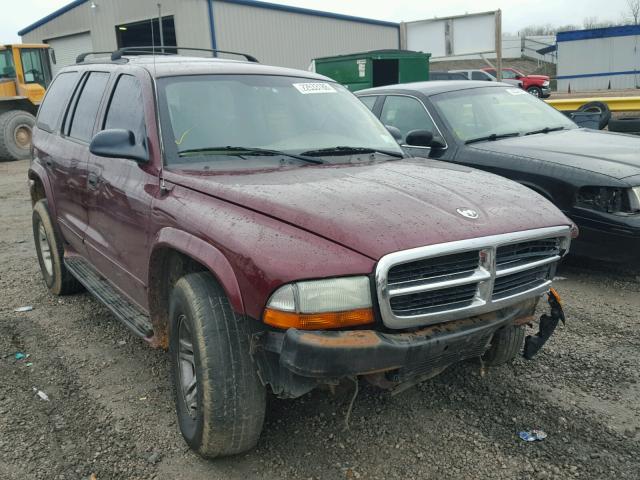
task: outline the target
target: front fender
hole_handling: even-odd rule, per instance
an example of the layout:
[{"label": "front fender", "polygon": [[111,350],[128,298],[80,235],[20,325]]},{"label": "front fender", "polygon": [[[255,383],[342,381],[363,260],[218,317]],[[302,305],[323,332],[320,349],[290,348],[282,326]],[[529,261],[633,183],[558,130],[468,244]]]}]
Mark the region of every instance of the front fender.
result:
[{"label": "front fender", "polygon": [[[158,232],[152,247],[151,260],[154,256],[153,253],[159,249],[168,248],[175,250],[191,258],[204,266],[213,274],[227,294],[231,306],[238,314],[244,314],[245,310],[239,285],[233,268],[221,251],[209,243],[187,232],[171,227],[165,227]],[[153,278],[148,278],[148,285],[154,285]],[[149,275],[154,274],[150,264]]]}]

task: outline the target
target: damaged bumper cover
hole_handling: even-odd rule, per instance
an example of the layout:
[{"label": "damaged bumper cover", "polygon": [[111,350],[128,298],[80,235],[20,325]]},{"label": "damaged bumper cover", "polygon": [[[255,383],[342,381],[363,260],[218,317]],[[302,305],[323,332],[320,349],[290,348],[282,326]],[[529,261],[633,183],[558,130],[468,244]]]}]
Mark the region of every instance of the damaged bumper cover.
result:
[{"label": "damaged bumper cover", "polygon": [[401,382],[420,375],[424,375],[463,360],[481,356],[488,348],[494,333],[506,325],[532,323],[538,298],[533,298],[491,313],[414,330],[409,332],[393,333],[369,330],[331,331],[303,331],[295,329],[263,332],[254,337],[253,347],[263,382],[271,384],[276,394],[287,397],[298,396],[327,380],[386,372],[387,380],[394,382]]}]

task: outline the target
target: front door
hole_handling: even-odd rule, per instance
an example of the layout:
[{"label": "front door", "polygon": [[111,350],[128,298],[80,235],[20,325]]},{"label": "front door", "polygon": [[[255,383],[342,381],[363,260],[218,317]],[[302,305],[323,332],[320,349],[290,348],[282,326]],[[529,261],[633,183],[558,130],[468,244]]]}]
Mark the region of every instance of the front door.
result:
[{"label": "front door", "polygon": [[[148,225],[152,195],[157,191],[158,177],[149,165],[126,159],[100,157],[90,154],[88,170],[88,205],[89,227],[86,234],[87,249],[92,262],[96,268],[118,288],[141,307],[147,308],[146,283],[148,265]],[[143,98],[140,79],[134,75],[122,74],[116,80],[99,130],[122,129],[132,131],[137,139],[147,139]]]}]

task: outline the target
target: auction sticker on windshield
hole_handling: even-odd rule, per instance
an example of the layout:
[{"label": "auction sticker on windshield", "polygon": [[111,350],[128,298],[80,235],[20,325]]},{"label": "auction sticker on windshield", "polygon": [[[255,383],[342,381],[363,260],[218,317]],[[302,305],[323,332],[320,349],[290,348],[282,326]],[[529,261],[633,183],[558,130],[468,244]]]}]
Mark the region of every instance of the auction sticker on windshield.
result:
[{"label": "auction sticker on windshield", "polygon": [[517,88],[511,88],[506,91],[512,95],[523,95],[521,94],[527,95],[528,93],[524,90]]},{"label": "auction sticker on windshield", "polygon": [[292,85],[301,93],[304,94],[317,94],[330,93],[334,93],[337,91],[330,84],[326,83],[315,82],[313,83],[297,83]]}]

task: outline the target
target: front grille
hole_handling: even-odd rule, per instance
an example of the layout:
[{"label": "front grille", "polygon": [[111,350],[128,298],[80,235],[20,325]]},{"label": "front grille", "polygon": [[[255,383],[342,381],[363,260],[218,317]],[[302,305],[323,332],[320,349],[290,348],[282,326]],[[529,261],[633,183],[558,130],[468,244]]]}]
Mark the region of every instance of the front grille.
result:
[{"label": "front grille", "polygon": [[539,239],[498,247],[496,257],[496,264],[498,268],[508,268],[559,255],[561,240],[560,238],[550,238],[546,239]]},{"label": "front grille", "polygon": [[536,269],[526,270],[516,273],[496,278],[493,291],[493,299],[498,300],[506,298],[532,289],[546,282],[550,277],[550,266],[544,266]]},{"label": "front grille", "polygon": [[449,309],[461,308],[470,305],[474,298],[477,290],[477,284],[470,284],[456,287],[447,288],[439,290],[422,292],[408,295],[393,297],[390,302],[392,310],[395,315],[401,316],[420,315],[440,310],[444,308]]},{"label": "front grille", "polygon": [[403,283],[412,283],[438,279],[444,277],[448,277],[471,274],[477,269],[479,262],[479,255],[477,251],[454,254],[436,258],[430,258],[409,263],[396,265],[390,269],[387,276],[389,285],[397,285]]},{"label": "front grille", "polygon": [[376,285],[382,319],[388,328],[408,328],[432,324],[474,316],[493,311],[542,293],[549,287],[557,263],[568,250],[570,239],[569,226],[543,229],[473,239],[434,245],[386,255],[378,263],[376,271]]}]

